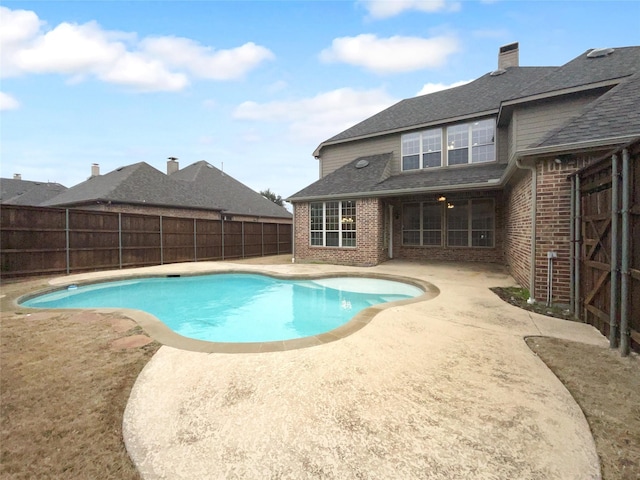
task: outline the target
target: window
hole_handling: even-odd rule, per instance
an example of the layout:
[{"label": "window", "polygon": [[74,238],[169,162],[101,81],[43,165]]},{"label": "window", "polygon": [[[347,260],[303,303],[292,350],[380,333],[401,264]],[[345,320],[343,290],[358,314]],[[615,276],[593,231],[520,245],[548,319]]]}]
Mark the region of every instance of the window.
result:
[{"label": "window", "polygon": [[446,138],[446,155],[443,156],[442,146],[443,138],[443,129],[439,128],[410,133],[402,136],[402,171],[439,167],[443,165],[459,165],[495,161],[495,119],[491,118],[474,122],[454,125],[444,128],[444,134]]},{"label": "window", "polygon": [[416,203],[403,205],[403,245],[441,246],[442,242],[442,205],[439,203]]},{"label": "window", "polygon": [[442,164],[442,129],[432,129],[421,132],[416,132],[402,136],[402,170],[412,170],[433,167],[440,167]]},{"label": "window", "polygon": [[310,208],[310,242],[312,246],[356,247],[356,201],[332,201],[326,202],[311,203]]},{"label": "window", "polygon": [[472,200],[449,203],[453,207],[447,209],[447,245],[454,247],[460,246],[465,247],[494,247],[494,202],[490,199],[484,200]]},{"label": "window", "polygon": [[403,245],[416,246],[443,246],[443,233],[446,229],[446,247],[494,247],[494,230],[495,214],[494,201],[490,199],[462,200],[464,201],[408,203],[403,205],[402,212],[402,235]]}]

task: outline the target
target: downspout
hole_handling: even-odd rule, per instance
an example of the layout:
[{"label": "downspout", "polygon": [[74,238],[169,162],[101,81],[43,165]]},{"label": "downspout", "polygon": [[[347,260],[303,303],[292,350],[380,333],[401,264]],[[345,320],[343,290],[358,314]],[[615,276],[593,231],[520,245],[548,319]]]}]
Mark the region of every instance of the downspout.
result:
[{"label": "downspout", "polygon": [[619,335],[617,318],[618,314],[618,240],[618,217],[619,213],[618,198],[619,183],[618,168],[618,154],[612,155],[612,164],[611,215],[611,258],[610,281],[610,329],[609,334],[610,348],[617,348]]},{"label": "downspout", "polygon": [[630,183],[631,181],[629,163],[629,152],[625,148],[622,153],[622,229],[621,272],[621,288],[620,301],[621,305],[620,318],[620,348],[621,356],[628,356],[630,352],[629,335],[629,314],[628,309],[630,302],[629,292],[630,262],[629,258],[630,252],[630,248],[629,241],[630,237],[629,226],[630,214],[629,210],[630,192]]},{"label": "downspout", "polygon": [[581,184],[580,175],[575,175],[575,196],[576,194],[574,205],[575,209],[574,216],[574,231],[575,235],[574,244],[575,269],[574,274],[574,278],[575,284],[574,288],[576,317],[579,317],[580,303],[580,297],[581,293],[580,289],[581,281],[581,243],[582,239],[581,210]]},{"label": "downspout", "polygon": [[292,236],[291,240],[292,248],[292,263],[295,263],[295,240],[296,236],[295,233],[296,227],[295,216],[296,208],[295,204],[292,204],[293,211],[292,214]]},{"label": "downspout", "polygon": [[523,165],[521,162],[521,158],[517,158],[515,163],[517,168],[530,170],[532,175],[531,186],[531,251],[530,268],[529,291],[529,298],[526,303],[532,304],[535,303],[535,280],[536,258],[536,225],[537,203],[537,171],[535,165]]},{"label": "downspout", "polygon": [[393,259],[393,205],[389,203],[388,207],[389,213],[389,226],[388,253],[389,259]]},{"label": "downspout", "polygon": [[575,218],[575,175],[571,175],[570,216],[570,257],[569,255],[570,263],[570,313],[575,316],[576,311],[575,304],[575,288],[574,284],[575,278],[575,226],[574,222]]}]

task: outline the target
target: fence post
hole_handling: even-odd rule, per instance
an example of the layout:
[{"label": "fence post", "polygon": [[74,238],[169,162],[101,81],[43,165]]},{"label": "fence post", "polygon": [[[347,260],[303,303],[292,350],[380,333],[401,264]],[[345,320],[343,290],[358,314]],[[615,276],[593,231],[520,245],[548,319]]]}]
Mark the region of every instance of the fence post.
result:
[{"label": "fence post", "polygon": [[264,222],[261,222],[261,256],[264,257]]},{"label": "fence post", "polygon": [[197,222],[196,218],[193,219],[194,233],[194,262],[197,262]]},{"label": "fence post", "polygon": [[68,207],[65,211],[65,222],[66,250],[66,270],[67,276],[70,272],[70,246],[69,215],[69,211]]},{"label": "fence post", "polygon": [[122,241],[122,216],[121,212],[118,212],[118,230],[119,252],[119,268],[122,269],[122,253],[123,248]]},{"label": "fence post", "polygon": [[610,282],[610,329],[609,334],[610,348],[618,348],[618,330],[618,266],[619,262],[618,257],[618,244],[619,240],[618,235],[618,218],[619,214],[618,199],[619,180],[618,173],[618,157],[615,153],[611,159],[612,163],[611,168],[611,178],[612,182],[611,193],[611,225],[610,229],[611,233]]},{"label": "fence post", "polygon": [[163,259],[163,219],[162,215],[159,215],[160,238],[160,264],[162,265],[164,264]]},{"label": "fence post", "polygon": [[245,236],[244,227],[245,223],[243,220],[241,223],[241,233],[242,253],[242,258],[245,258]]},{"label": "fence post", "polygon": [[276,227],[277,247],[277,253],[279,256],[280,252],[280,232],[279,223],[276,223]]}]

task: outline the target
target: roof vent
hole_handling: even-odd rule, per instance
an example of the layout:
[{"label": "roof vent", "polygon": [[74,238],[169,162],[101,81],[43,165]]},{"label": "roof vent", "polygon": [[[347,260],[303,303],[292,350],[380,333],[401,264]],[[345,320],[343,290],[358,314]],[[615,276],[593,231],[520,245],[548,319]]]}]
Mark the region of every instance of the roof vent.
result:
[{"label": "roof vent", "polygon": [[613,53],[615,49],[611,48],[599,48],[591,50],[587,55],[587,58],[598,58],[607,56]]},{"label": "roof vent", "polygon": [[369,165],[369,161],[364,159],[362,159],[358,161],[355,166],[356,169],[361,169],[368,166]]},{"label": "roof vent", "polygon": [[501,75],[507,72],[506,71],[505,69],[499,69],[490,73],[490,76],[494,76],[493,77]]}]

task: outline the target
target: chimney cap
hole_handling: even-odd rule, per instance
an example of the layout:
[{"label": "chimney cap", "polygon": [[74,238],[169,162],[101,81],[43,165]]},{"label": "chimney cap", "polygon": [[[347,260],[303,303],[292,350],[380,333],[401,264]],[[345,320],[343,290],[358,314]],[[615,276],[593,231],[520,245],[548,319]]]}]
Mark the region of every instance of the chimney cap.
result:
[{"label": "chimney cap", "polygon": [[500,53],[506,53],[510,51],[515,50],[519,48],[519,42],[513,42],[513,43],[501,46],[500,49]]},{"label": "chimney cap", "polygon": [[14,173],[13,176],[13,178],[17,180],[21,180],[22,178],[21,179],[21,174],[19,173]]}]

